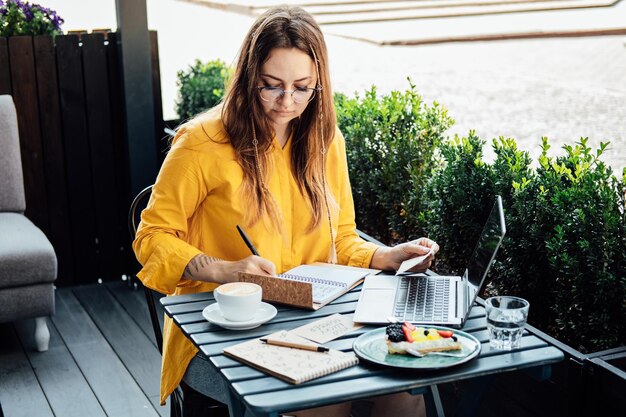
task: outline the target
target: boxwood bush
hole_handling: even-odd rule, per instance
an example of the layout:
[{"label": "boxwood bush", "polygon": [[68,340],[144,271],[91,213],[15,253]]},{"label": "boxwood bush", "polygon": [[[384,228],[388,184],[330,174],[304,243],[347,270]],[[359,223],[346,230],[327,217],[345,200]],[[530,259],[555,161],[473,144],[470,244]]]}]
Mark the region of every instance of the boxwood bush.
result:
[{"label": "boxwood bush", "polygon": [[395,91],[379,97],[374,86],[362,96],[357,94],[353,99],[339,93],[335,96],[338,124],[345,137],[351,182],[352,182],[357,222],[360,228],[380,240],[388,243],[412,239],[425,233],[425,201],[424,194],[428,180],[439,163],[436,153],[445,132],[453,122],[445,108],[436,103],[427,106],[409,80],[410,88],[403,92]]},{"label": "boxwood bush", "polygon": [[453,272],[461,272],[497,193],[502,195],[507,218],[507,235],[495,263],[485,295],[498,294],[514,294],[528,299],[531,303],[530,322],[582,352],[594,351],[626,344],[626,255],[625,176],[619,181],[599,158],[608,144],[603,144],[594,152],[583,138],[573,146],[565,145],[565,155],[554,157],[548,156],[549,140],[543,137],[543,151],[538,161],[539,166],[533,171],[528,153],[518,150],[514,140],[502,138],[492,141],[497,158],[491,165],[482,161],[482,141],[471,131],[467,138],[457,138],[441,146],[445,164],[433,177],[429,185],[429,220],[431,235],[442,243],[442,264]]},{"label": "boxwood bush", "polygon": [[222,100],[225,90],[225,85],[229,78],[232,71],[222,60],[215,60],[204,63],[199,60],[195,60],[194,64],[183,70],[177,72],[178,98],[176,102],[176,110],[181,121],[186,120],[216,105]]}]

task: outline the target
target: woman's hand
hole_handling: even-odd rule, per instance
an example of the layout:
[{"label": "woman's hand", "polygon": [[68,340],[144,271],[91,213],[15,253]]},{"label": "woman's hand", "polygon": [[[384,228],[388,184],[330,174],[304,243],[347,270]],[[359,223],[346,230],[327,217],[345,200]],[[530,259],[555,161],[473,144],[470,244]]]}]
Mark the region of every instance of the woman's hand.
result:
[{"label": "woman's hand", "polygon": [[416,240],[400,244],[393,247],[382,247],[376,250],[370,264],[370,268],[386,270],[397,270],[404,261],[412,258],[429,254],[422,262],[411,268],[410,272],[422,272],[429,268],[436,254],[439,250],[439,245],[428,238],[423,237]]},{"label": "woman's hand", "polygon": [[252,255],[237,261],[226,261],[212,258],[200,253],[190,261],[185,270],[184,277],[193,280],[219,283],[220,284],[238,281],[240,271],[241,272],[253,274],[276,276],[276,267],[272,262],[264,258],[258,256]]}]

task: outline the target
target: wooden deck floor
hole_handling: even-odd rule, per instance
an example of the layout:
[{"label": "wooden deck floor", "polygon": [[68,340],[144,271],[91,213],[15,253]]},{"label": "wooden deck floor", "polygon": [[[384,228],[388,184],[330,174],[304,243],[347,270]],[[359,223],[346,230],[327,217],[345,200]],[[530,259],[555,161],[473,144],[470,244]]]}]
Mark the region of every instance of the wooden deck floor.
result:
[{"label": "wooden deck floor", "polygon": [[6,417],[45,417],[49,416],[76,417],[106,416],[124,417],[147,416],[156,417],[169,415],[169,406],[161,407],[158,403],[160,367],[160,355],[156,347],[143,291],[130,289],[124,281],[69,288],[61,288],[56,290],[56,314],[48,320],[51,337],[49,351],[40,353],[35,350],[32,336],[34,319],[0,325],[0,403]]}]

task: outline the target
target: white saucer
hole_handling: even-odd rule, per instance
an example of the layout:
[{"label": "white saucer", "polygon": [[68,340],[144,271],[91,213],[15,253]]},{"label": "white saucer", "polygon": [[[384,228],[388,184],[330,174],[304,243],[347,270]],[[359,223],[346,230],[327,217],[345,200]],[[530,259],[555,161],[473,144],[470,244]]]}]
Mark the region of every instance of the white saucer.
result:
[{"label": "white saucer", "polygon": [[253,329],[270,320],[277,314],[277,310],[273,305],[263,302],[262,302],[260,308],[252,319],[247,321],[237,322],[231,321],[224,318],[220,309],[217,303],[213,303],[205,308],[202,313],[205,319],[210,322],[230,330],[242,330]]}]

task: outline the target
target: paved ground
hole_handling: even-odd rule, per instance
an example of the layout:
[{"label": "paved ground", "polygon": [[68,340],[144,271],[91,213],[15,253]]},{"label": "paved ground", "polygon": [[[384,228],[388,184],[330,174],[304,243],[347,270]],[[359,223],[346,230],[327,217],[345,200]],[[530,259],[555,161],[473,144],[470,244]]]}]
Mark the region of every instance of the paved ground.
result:
[{"label": "paved ground", "polygon": [[[574,142],[582,136],[589,137],[591,144],[596,145],[601,141],[611,141],[612,145],[603,158],[619,173],[626,165],[626,36],[513,40],[490,42],[454,43],[405,47],[394,47],[347,39],[344,35],[364,34],[375,40],[424,37],[434,33],[438,36],[478,33],[515,32],[531,30],[569,30],[626,26],[626,1],[622,1],[609,8],[603,8],[550,12],[519,13],[514,15],[485,16],[345,25],[324,26],[329,49],[334,90],[350,94],[375,84],[381,92],[409,87],[405,77],[409,75],[427,101],[436,100],[446,106],[456,122],[449,134],[465,134],[473,128],[486,140],[502,135],[516,138],[521,147],[537,157],[542,135],[551,138],[553,153],[559,153],[561,144]],[[166,118],[175,118],[176,73],[197,58],[204,60],[220,58],[231,63],[253,17],[178,0],[147,0],[150,27],[159,33],[164,113]],[[115,27],[113,3],[98,13],[92,8],[105,6],[92,0],[90,13],[77,14],[75,21],[86,22],[85,17],[109,16],[109,20],[83,23],[82,28]],[[63,16],[62,3],[71,3],[70,12],[88,6],[76,0],[49,0],[57,6]],[[75,24],[66,24],[65,30],[80,27]],[[253,1],[238,1],[244,5]]]}]

